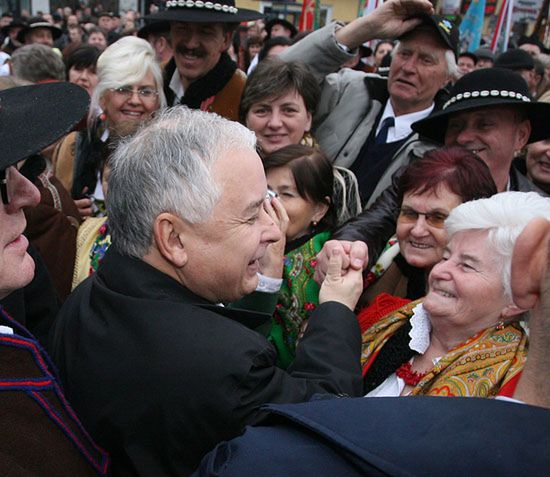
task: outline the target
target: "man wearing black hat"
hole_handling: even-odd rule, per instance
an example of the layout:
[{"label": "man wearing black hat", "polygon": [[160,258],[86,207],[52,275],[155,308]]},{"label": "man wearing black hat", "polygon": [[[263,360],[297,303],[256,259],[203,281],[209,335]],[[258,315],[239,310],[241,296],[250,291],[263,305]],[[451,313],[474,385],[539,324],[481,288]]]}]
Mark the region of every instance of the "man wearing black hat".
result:
[{"label": "man wearing black hat", "polygon": [[538,83],[535,73],[535,62],[533,56],[523,49],[511,49],[499,55],[496,59],[494,66],[496,67],[505,68],[519,73],[525,80],[532,96],[536,95]]},{"label": "man wearing black hat", "polygon": [[[16,322],[0,306],[0,377],[0,407],[2,414],[2,450],[0,454],[0,475],[26,475],[89,476],[107,475],[108,461],[106,454],[93,443],[69,406],[58,383],[56,370],[38,342],[27,330]],[[76,125],[85,114],[88,103],[87,93],[79,87],[68,83],[26,86],[0,92],[0,142],[3,148],[0,158],[0,299],[28,284],[33,278],[35,267],[34,262],[27,252],[28,242],[23,233],[26,223],[23,208],[35,206],[39,200],[39,191],[18,170],[16,164],[49,145]]]},{"label": "man wearing black hat", "polygon": [[138,37],[145,39],[150,43],[155,51],[157,59],[163,68],[164,68],[173,57],[173,53],[170,29],[170,22],[166,21],[150,21],[138,31]]},{"label": "man wearing black hat", "polygon": [[18,33],[18,40],[26,45],[38,43],[46,46],[53,47],[54,45],[54,41],[62,35],[62,30],[54,25],[45,21],[41,18],[37,17],[38,18],[31,19],[27,25]]},{"label": "man wearing black hat", "polygon": [[[537,188],[512,166],[514,156],[529,143],[549,138],[548,123],[550,119],[550,104],[533,101],[523,78],[518,74],[509,70],[493,67],[474,71],[460,78],[451,90],[449,99],[440,110],[433,113],[428,117],[412,125],[413,130],[436,143],[461,146],[473,152],[488,165],[499,192],[507,190],[543,192]],[[348,223],[333,235],[335,240],[327,242],[318,257],[317,278],[321,280],[331,255],[336,248],[352,259],[357,256],[363,262],[368,253],[369,268],[373,265],[387,241],[395,231],[398,207],[397,202],[397,191],[398,173],[393,176],[393,185],[387,188],[376,204]]]},{"label": "man wearing black hat", "polygon": [[1,49],[3,53],[4,52],[10,55],[19,47],[23,44],[19,39],[19,34],[24,27],[26,26],[26,22],[20,19],[13,19],[11,23],[6,26],[2,27],[2,33],[4,38]]},{"label": "man wearing black hat", "polygon": [[[323,150],[337,165],[350,168],[356,174],[363,203],[369,205],[390,182],[391,173],[410,160],[410,155],[419,156],[429,147],[409,128],[412,123],[429,115],[434,108],[436,95],[457,73],[456,58],[458,43],[458,29],[447,20],[432,14],[432,4],[426,0],[390,0],[365,17],[361,17],[340,28],[333,24],[311,34],[281,54],[284,61],[304,60],[314,71],[324,86],[314,120],[314,135]],[[331,73],[355,55],[355,49],[367,40],[396,36],[401,39],[394,52],[388,78],[374,77],[344,68],[337,73]]]},{"label": "man wearing black hat", "polygon": [[288,38],[292,38],[296,35],[297,31],[296,27],[291,23],[285,19],[275,18],[270,20],[266,23],[265,27],[267,34],[267,39],[279,36],[287,37]]},{"label": "man wearing black hat", "polygon": [[246,81],[246,77],[227,53],[233,32],[240,22],[261,18],[262,14],[252,10],[236,8],[234,0],[220,0],[213,4],[209,2],[168,0],[166,4],[166,10],[149,16],[149,20],[170,20],[174,60],[169,62],[165,70],[165,94],[169,105],[182,104],[194,109],[213,112],[232,120],[238,120],[240,99]]}]

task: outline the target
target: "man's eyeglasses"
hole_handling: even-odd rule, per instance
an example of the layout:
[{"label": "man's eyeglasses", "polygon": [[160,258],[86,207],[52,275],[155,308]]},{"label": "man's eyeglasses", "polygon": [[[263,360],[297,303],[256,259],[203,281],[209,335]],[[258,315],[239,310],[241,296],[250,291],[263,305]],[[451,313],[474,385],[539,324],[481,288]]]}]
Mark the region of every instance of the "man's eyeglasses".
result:
[{"label": "man's eyeglasses", "polygon": [[0,191],[2,202],[3,204],[8,205],[10,201],[9,199],[8,188],[8,179],[10,167],[7,167],[9,168],[0,171]]},{"label": "man's eyeglasses", "polygon": [[400,207],[399,212],[398,221],[405,223],[416,223],[418,219],[421,215],[425,217],[427,224],[435,228],[439,228],[440,229],[444,228],[444,223],[448,216],[449,215],[444,213],[438,212],[432,212],[422,213],[415,210],[409,207]]},{"label": "man's eyeglasses", "polygon": [[117,88],[110,89],[116,94],[124,97],[127,99],[133,96],[134,93],[138,93],[139,97],[145,100],[151,100],[155,99],[160,94],[156,89],[148,87],[135,88],[130,86],[124,86]]}]

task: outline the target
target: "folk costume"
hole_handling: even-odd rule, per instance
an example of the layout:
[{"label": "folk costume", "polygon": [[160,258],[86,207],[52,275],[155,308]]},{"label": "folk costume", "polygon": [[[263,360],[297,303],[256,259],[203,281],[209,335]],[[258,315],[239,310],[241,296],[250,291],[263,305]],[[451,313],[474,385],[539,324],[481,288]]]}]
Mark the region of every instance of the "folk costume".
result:
[{"label": "folk costume", "polygon": [[[63,476],[107,476],[109,469],[109,460],[105,452],[95,445],[82,426],[67,402],[59,385],[56,372],[49,358],[34,337],[0,308],[0,348],[2,355],[0,367],[0,407],[2,414],[2,426],[3,445],[0,454],[0,474],[24,476],[48,475]],[[0,157],[2,204],[7,214],[22,213],[16,202],[12,211],[5,206],[18,197],[10,197],[5,176],[6,169],[47,147],[69,131],[83,117],[88,106],[89,98],[84,89],[69,83],[52,83],[19,87],[0,92],[0,124],[0,141],[4,146],[4,152]]]},{"label": "folk costume", "polygon": [[[224,52],[215,66],[201,78],[194,81],[186,88],[182,96],[177,97],[176,92],[183,90],[174,58],[169,62],[165,70],[164,92],[170,106],[181,104],[193,108],[216,113],[228,119],[235,121],[239,121],[239,107],[247,76],[237,68],[237,64]],[[176,0],[166,2],[166,9],[153,15],[148,15],[147,20],[156,21],[160,20],[174,22],[205,23],[237,23],[262,18],[262,13],[252,10],[240,8],[236,8],[234,0],[218,0],[214,2],[191,1],[181,2]]]},{"label": "folk costume", "polygon": [[[518,323],[499,324],[481,331],[456,347],[440,358],[431,370],[420,379],[411,392],[412,395],[451,396],[470,397],[494,397],[498,395],[512,396],[527,356],[527,335]],[[425,311],[419,301],[415,301],[390,314],[373,325],[363,334],[362,359],[363,373],[365,377],[365,393],[372,391],[407,362],[417,353],[423,353],[429,345],[429,337],[430,325]],[[373,394],[380,397],[384,394]],[[387,382],[388,387],[392,384]]]},{"label": "folk costume", "polygon": [[319,292],[320,288],[313,278],[316,265],[316,256],[321,250],[324,244],[330,237],[330,232],[326,231],[307,237],[306,241],[302,240],[300,246],[295,241],[288,244],[284,258],[283,281],[281,288],[278,294],[278,301],[273,316],[271,330],[267,339],[274,344],[278,353],[278,365],[284,369],[290,365],[295,357],[297,342],[311,314],[319,306]]}]

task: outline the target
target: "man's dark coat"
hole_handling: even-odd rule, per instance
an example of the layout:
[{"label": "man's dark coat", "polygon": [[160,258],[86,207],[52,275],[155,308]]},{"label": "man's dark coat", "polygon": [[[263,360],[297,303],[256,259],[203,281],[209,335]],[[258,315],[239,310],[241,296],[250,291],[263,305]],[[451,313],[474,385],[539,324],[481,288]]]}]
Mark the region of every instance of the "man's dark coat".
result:
[{"label": "man's dark coat", "polygon": [[251,318],[242,312],[216,306],[195,295],[167,275],[142,261],[121,255],[111,247],[97,273],[81,285],[68,299],[61,311],[54,330],[53,355],[70,399],[92,434],[113,456],[113,475],[182,476],[193,471],[203,455],[221,441],[236,437],[245,426],[258,418],[260,405],[271,402],[282,403],[306,401],[315,393],[344,393],[357,396],[361,393],[360,334],[354,314],[342,304],[330,302],[320,306],[311,316],[308,329],[298,349],[294,364],[286,371],[276,368],[276,349],[261,335],[241,323]]}]

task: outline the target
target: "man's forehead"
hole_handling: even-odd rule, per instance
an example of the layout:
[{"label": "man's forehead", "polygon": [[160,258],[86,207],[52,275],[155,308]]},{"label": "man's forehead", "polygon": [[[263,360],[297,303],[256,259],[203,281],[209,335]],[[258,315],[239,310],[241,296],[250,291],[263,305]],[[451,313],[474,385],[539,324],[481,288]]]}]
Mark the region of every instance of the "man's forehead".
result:
[{"label": "man's forehead", "polygon": [[512,115],[518,110],[512,106],[507,106],[503,105],[501,106],[493,106],[477,108],[472,110],[457,112],[450,115],[450,120],[454,120],[459,119],[466,120],[470,118],[482,117],[487,118],[498,118],[502,117],[507,114]]}]

